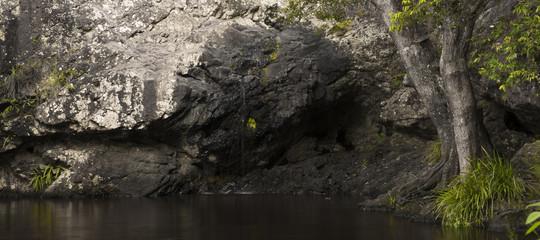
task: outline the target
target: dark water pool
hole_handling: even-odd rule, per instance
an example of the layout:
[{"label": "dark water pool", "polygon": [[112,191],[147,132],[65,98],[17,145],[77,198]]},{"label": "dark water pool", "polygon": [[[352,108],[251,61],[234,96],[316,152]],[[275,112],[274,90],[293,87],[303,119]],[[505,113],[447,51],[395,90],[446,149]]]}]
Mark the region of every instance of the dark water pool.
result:
[{"label": "dark water pool", "polygon": [[0,199],[0,239],[121,239],[125,240],[138,239],[181,239],[192,240],[206,239],[233,240],[292,239],[303,240],[326,239],[401,239],[405,240],[418,239],[508,239],[505,235],[475,229],[459,230],[446,229],[436,225],[415,223],[383,213],[364,212],[356,208],[354,199],[337,198],[327,199],[315,196],[206,195],[201,196],[184,196],[176,198],[154,199],[58,200],[42,200],[26,199],[12,200]]}]

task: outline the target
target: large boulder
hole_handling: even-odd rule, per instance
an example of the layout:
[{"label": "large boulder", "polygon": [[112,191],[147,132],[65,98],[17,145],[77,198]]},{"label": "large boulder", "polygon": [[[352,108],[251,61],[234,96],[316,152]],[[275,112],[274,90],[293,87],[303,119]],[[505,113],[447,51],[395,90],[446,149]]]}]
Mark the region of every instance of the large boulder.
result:
[{"label": "large boulder", "polygon": [[420,101],[419,97],[415,89],[410,87],[406,87],[396,91],[391,98],[383,102],[382,101],[383,108],[380,116],[382,121],[399,131],[406,131],[430,137],[436,136],[436,129],[428,115],[427,110]]}]

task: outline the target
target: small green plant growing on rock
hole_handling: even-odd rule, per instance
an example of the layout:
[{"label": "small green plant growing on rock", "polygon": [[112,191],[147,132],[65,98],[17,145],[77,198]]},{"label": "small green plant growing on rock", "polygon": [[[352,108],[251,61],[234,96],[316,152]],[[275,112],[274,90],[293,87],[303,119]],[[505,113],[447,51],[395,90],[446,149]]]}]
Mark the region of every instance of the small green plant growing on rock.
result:
[{"label": "small green plant growing on rock", "polygon": [[489,220],[493,215],[496,204],[516,204],[523,199],[525,191],[525,186],[514,177],[514,171],[511,164],[505,159],[496,154],[492,157],[485,153],[487,157],[483,158],[470,159],[471,167],[468,173],[464,176],[457,176],[452,182],[450,188],[439,191],[436,200],[436,211],[442,218],[444,225],[456,227],[467,227],[475,225],[481,225],[484,221]]},{"label": "small green plant growing on rock", "polygon": [[266,45],[267,45],[266,50],[268,51],[272,51],[269,56],[268,59],[270,63],[271,63],[275,62],[278,58],[279,51],[280,49],[280,45],[279,41],[275,41],[273,45],[273,47],[271,41],[267,41]]},{"label": "small green plant growing on rock", "polygon": [[56,61],[51,61],[44,59],[31,59],[22,64],[18,64],[12,68],[11,73],[0,82],[0,94],[5,98],[1,101],[4,106],[1,114],[4,119],[13,112],[19,113],[25,110],[35,108],[40,103],[58,95],[64,90],[71,91],[75,89],[70,82],[81,75],[83,71],[78,71],[73,68],[62,69]]},{"label": "small green plant growing on rock", "polygon": [[[317,1],[295,0],[290,0],[285,8],[281,9],[285,18],[285,23],[289,24],[294,23],[298,23],[304,20],[308,20],[311,18],[315,18],[326,22],[317,28],[317,33],[323,35],[328,29],[328,33],[333,33],[339,36],[341,36],[351,29],[354,22],[352,18],[354,14],[350,10],[350,6],[356,2],[353,0],[345,0],[335,1],[331,0]],[[364,15],[361,11],[357,11],[356,15],[360,17]]]},{"label": "small green plant growing on rock", "polygon": [[406,75],[406,73],[399,73],[392,76],[393,81],[392,82],[392,88],[393,92],[394,92],[404,87],[402,83]]},{"label": "small green plant growing on rock", "polygon": [[30,179],[30,183],[35,191],[37,192],[41,190],[45,187],[48,186],[54,182],[65,170],[65,168],[60,166],[46,165],[40,165],[40,166],[43,170],[37,168],[33,170],[32,176],[34,176]]},{"label": "small green plant growing on rock", "polygon": [[364,160],[362,163],[361,167],[363,170],[367,168],[369,164],[367,160]]},{"label": "small green plant growing on rock", "polygon": [[63,70],[57,66],[57,63],[54,63],[54,67],[47,77],[43,79],[40,85],[37,90],[38,92],[37,94],[39,99],[47,99],[56,96],[65,89],[71,91],[75,89],[69,82],[70,80],[80,76],[82,73],[72,68],[70,68]]},{"label": "small green plant growing on rock", "polygon": [[428,148],[426,157],[424,158],[424,162],[431,164],[437,163],[441,158],[442,151],[441,150],[441,143],[439,138],[436,138],[434,143],[429,146],[431,147]]},{"label": "small green plant growing on rock", "polygon": [[1,114],[3,118],[6,118],[10,113],[15,111],[16,112],[18,113],[20,111],[20,107],[19,102],[17,99],[4,99],[3,102],[8,104],[8,106],[3,110]]},{"label": "small green plant growing on rock", "polygon": [[396,196],[391,193],[389,193],[388,204],[389,206],[394,207],[399,207],[399,204],[397,202]]},{"label": "small green plant growing on rock", "polygon": [[346,33],[351,30],[354,22],[353,20],[344,20],[342,21],[336,21],[332,27],[330,28],[330,32],[333,33],[334,33],[339,36],[343,36]]},{"label": "small green plant growing on rock", "polygon": [[[527,231],[526,234],[527,235],[533,232],[537,234],[536,230],[540,225],[540,202],[536,202],[527,206],[527,208],[533,208],[536,210],[529,214],[526,220],[525,224],[530,225],[531,225]],[[533,156],[534,161],[535,160],[540,160],[540,142],[536,141],[536,149],[537,149]],[[535,174],[538,179],[540,179],[540,164],[539,166],[537,162],[533,167],[534,174]],[[534,186],[533,186],[536,190],[538,189],[538,185]]]},{"label": "small green plant growing on rock", "polygon": [[386,133],[384,132],[380,132],[377,136],[377,143],[381,144],[386,138]]},{"label": "small green plant growing on rock", "polygon": [[4,139],[2,148],[5,149],[7,145],[11,142],[16,135],[14,135],[10,136],[4,137]]},{"label": "small green plant growing on rock", "polygon": [[255,119],[251,118],[249,118],[247,123],[247,127],[254,130],[254,128],[255,130],[257,125]]},{"label": "small green plant growing on rock", "polygon": [[262,69],[263,81],[264,86],[267,86],[269,81],[269,75],[268,77],[267,71],[268,67],[266,67]]},{"label": "small green plant growing on rock", "polygon": [[401,81],[404,80],[404,79],[407,74],[404,72],[402,73],[398,73],[392,76],[392,79],[395,80]]},{"label": "small green plant growing on rock", "polygon": [[394,80],[392,83],[393,92],[394,92],[402,88],[403,88],[402,83],[400,80]]}]

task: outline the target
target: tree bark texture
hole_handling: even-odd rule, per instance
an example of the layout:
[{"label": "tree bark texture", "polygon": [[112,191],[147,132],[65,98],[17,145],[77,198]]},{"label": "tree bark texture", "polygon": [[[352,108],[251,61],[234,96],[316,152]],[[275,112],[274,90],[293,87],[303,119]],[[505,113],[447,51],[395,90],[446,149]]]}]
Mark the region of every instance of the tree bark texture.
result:
[{"label": "tree bark texture", "polygon": [[476,157],[480,157],[482,153],[482,148],[489,152],[493,151],[492,150],[479,114],[477,110],[476,101],[474,94],[467,63],[467,56],[469,45],[469,40],[472,36],[477,13],[487,1],[478,1],[473,4],[465,6],[459,6],[460,1],[448,1],[445,9],[458,9],[444,17],[442,28],[442,34],[443,38],[442,47],[442,53],[440,59],[440,70],[445,89],[447,101],[452,118],[451,120],[454,131],[456,147],[461,175],[465,175],[468,171],[470,166],[470,159]]},{"label": "tree bark texture", "polygon": [[[422,34],[428,34],[426,30],[415,24],[410,24],[407,28],[402,30],[399,34],[395,32],[390,32],[391,35],[400,55],[402,61],[407,71],[408,77],[412,82],[437,130],[438,135],[441,142],[441,159],[435,166],[424,172],[413,181],[402,186],[394,191],[401,199],[406,199],[417,192],[424,191],[434,188],[439,183],[446,184],[446,180],[450,177],[459,173],[459,170],[454,132],[440,73],[439,64],[439,55],[430,40],[423,37]],[[391,21],[390,14],[399,11],[399,5],[393,0],[373,0],[372,2],[376,5],[380,12],[381,17],[387,26],[391,27]],[[415,39],[424,39],[422,42]]]}]

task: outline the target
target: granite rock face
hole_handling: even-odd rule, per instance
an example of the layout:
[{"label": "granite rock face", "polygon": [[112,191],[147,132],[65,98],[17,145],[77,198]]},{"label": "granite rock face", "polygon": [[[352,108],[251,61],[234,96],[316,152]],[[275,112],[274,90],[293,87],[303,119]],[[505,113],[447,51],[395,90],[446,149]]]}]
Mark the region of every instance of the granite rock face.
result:
[{"label": "granite rock face", "polygon": [[436,135],[436,130],[428,115],[427,110],[422,104],[415,89],[410,87],[406,87],[396,91],[391,98],[383,102],[383,110],[380,117],[385,122],[391,123],[392,127],[399,130],[405,131],[407,130],[415,132],[419,135],[422,130],[426,136],[431,136]]},{"label": "granite rock face", "polygon": [[[41,164],[65,167],[65,172],[42,193],[52,196],[152,196],[197,191],[198,183],[212,176],[241,176],[257,169],[270,169],[282,163],[283,155],[292,163],[304,161],[289,150],[307,136],[314,139],[315,154],[359,148],[359,131],[371,131],[376,135],[383,127],[369,116],[376,116],[377,105],[391,90],[390,64],[395,58],[391,40],[377,20],[368,17],[357,21],[353,30],[340,37],[324,38],[313,30],[281,24],[277,9],[284,3],[277,0],[229,1],[174,1],[170,0],[90,1],[69,0],[53,2],[21,0],[1,2],[0,42],[1,72],[4,78],[12,76],[12,69],[27,69],[39,73],[27,85],[17,85],[12,92],[4,91],[5,99],[39,99],[30,107],[18,105],[21,113],[7,112],[1,122],[1,136],[6,140],[0,154],[0,195],[32,194],[33,190],[28,183],[34,169],[39,169]],[[73,69],[77,74],[58,86],[58,90],[44,98],[36,97],[44,83],[57,73]],[[0,106],[4,111],[15,104],[4,101]],[[326,111],[334,111],[335,116],[327,116]]]},{"label": "granite rock face", "polygon": [[[404,72],[387,31],[379,22],[371,5],[361,6],[365,16],[355,19],[351,30],[341,35],[322,36],[307,23],[301,26],[287,26],[280,20],[278,8],[284,5],[283,0],[130,0],[120,1],[108,0],[14,1],[0,0],[0,73],[1,77],[0,136],[4,143],[0,151],[0,196],[26,196],[39,195],[69,197],[92,196],[153,196],[201,192],[318,193],[347,193],[375,197],[402,183],[427,165],[422,160],[435,131],[414,90],[397,81]],[[520,114],[520,107],[534,109],[513,100],[503,104],[494,102],[492,126],[508,134],[508,124],[497,120],[499,115],[512,112],[521,126],[537,131],[536,122]],[[37,192],[28,183],[36,170],[44,170],[45,165],[66,169],[52,184]],[[523,133],[518,129],[509,131],[515,136]]]}]

